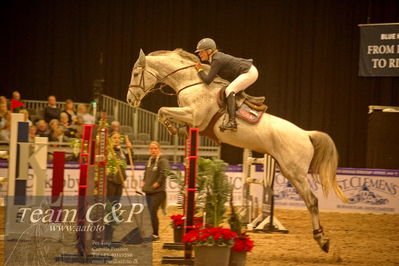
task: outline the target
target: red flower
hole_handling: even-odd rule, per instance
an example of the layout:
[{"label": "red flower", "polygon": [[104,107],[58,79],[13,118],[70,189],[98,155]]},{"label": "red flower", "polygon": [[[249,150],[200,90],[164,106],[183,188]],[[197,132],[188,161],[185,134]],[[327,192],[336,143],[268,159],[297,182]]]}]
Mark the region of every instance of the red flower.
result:
[{"label": "red flower", "polygon": [[239,236],[235,238],[234,246],[232,248],[233,251],[238,252],[250,252],[254,246],[254,244],[252,240],[250,240],[249,236],[244,233]]},{"label": "red flower", "polygon": [[172,224],[171,222],[172,227],[179,227],[183,225],[184,223],[184,216],[179,214],[180,215],[173,215],[170,217],[172,220]]},{"label": "red flower", "polygon": [[233,246],[234,242],[234,238],[236,238],[237,234],[229,229],[225,229],[220,227],[214,227],[212,228],[194,229],[190,231],[183,236],[183,242],[188,243],[195,245],[205,245],[226,246]]},{"label": "red flower", "polygon": [[[183,215],[179,214],[178,215],[174,215],[170,216],[171,220],[172,220],[171,225],[171,226],[175,228],[183,226],[184,224],[185,217]],[[202,223],[203,219],[202,217],[194,217],[193,221],[194,223],[194,228],[198,228],[202,227]]]}]

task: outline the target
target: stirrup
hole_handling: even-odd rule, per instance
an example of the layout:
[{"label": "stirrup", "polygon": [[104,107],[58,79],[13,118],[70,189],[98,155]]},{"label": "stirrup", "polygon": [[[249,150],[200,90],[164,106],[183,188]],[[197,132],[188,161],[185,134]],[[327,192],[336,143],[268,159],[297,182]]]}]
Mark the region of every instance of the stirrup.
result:
[{"label": "stirrup", "polygon": [[219,128],[220,128],[220,131],[223,132],[226,130],[230,130],[234,132],[237,131],[237,123],[235,122],[229,121],[226,123],[222,123]]}]

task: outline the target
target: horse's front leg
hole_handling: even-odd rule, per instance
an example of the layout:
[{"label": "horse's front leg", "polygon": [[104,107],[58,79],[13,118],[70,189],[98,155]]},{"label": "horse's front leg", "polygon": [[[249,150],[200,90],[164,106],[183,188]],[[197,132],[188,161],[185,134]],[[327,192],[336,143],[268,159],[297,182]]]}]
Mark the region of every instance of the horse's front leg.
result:
[{"label": "horse's front leg", "polygon": [[173,123],[181,123],[191,125],[193,125],[193,113],[192,108],[188,107],[163,107],[159,109],[158,114],[158,118],[161,123],[165,125],[168,131],[171,135],[175,135],[178,133],[178,129],[176,127]]}]

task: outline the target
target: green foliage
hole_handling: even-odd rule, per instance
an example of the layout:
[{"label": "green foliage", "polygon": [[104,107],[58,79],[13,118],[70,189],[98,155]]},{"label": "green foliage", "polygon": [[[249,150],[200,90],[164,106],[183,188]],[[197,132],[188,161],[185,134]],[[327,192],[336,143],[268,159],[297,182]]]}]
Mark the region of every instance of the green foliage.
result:
[{"label": "green foliage", "polygon": [[118,174],[118,170],[117,166],[119,165],[120,169],[123,170],[126,168],[127,164],[125,160],[117,158],[117,156],[113,156],[113,154],[110,149],[110,147],[108,147],[108,154],[106,167],[106,171],[107,175],[114,175]]},{"label": "green foliage", "polygon": [[241,234],[242,224],[241,219],[240,221],[240,216],[236,213],[235,208],[233,204],[233,189],[231,189],[230,196],[230,207],[231,211],[230,216],[228,220],[231,230],[239,235]]},{"label": "green foliage", "polygon": [[178,186],[179,191],[178,192],[178,198],[183,198],[184,194],[184,177],[180,169],[175,170],[165,169],[165,174],[171,181],[176,183]]},{"label": "green foliage", "polygon": [[[177,184],[179,190],[178,193],[178,198],[182,199],[181,204],[183,203],[184,195],[185,194],[184,187],[185,183],[184,178],[185,178],[181,170],[180,169],[168,170],[170,169],[165,169],[166,176],[173,182]],[[204,176],[198,175],[196,181],[196,200],[195,198],[196,206],[196,212],[198,212],[199,208],[203,207],[205,204],[206,194],[205,187],[206,181]]]},{"label": "green foliage", "polygon": [[69,146],[72,148],[74,156],[77,157],[79,154],[80,153],[82,140],[79,138],[70,138],[69,141]]},{"label": "green foliage", "polygon": [[199,179],[203,179],[203,185],[205,189],[205,201],[206,223],[211,225],[215,227],[219,226],[223,222],[225,210],[226,212],[225,203],[228,201],[231,189],[231,185],[228,180],[227,176],[225,173],[225,169],[227,165],[224,161],[217,159],[209,159],[199,158],[198,165],[198,175]]}]

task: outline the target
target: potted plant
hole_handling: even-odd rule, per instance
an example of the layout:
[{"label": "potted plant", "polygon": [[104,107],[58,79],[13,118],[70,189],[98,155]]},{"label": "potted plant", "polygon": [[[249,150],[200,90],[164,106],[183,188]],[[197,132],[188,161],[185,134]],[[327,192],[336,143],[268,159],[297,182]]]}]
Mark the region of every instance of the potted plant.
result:
[{"label": "potted plant", "polygon": [[170,216],[171,220],[171,227],[173,228],[174,242],[177,243],[181,243],[182,241],[183,232],[184,226],[184,216],[180,214],[176,215],[174,215]]},{"label": "potted plant", "polygon": [[[179,167],[172,170],[166,170],[167,177],[173,182],[177,184],[178,192],[178,196],[177,205],[181,208],[184,201],[184,177]],[[173,228],[174,238],[174,243],[182,243],[182,237],[184,233],[184,221],[185,217],[181,214],[176,214],[169,217],[172,219],[170,226]],[[196,212],[199,213],[201,204],[204,200],[204,179],[201,175],[197,178],[197,182],[196,205]],[[194,217],[194,226],[200,229],[203,219],[199,217]]]},{"label": "potted plant", "polygon": [[[181,243],[182,241],[183,234],[184,224],[185,217],[183,215],[179,214],[175,215],[170,216],[171,220],[171,224],[170,224],[174,231],[174,242],[177,243]],[[194,217],[194,227],[196,228],[200,228],[202,225],[202,221],[203,221],[202,217]]]},{"label": "potted plant", "polygon": [[246,233],[241,231],[242,229],[242,223],[239,216],[236,212],[233,203],[233,193],[231,190],[230,201],[230,210],[231,208],[230,216],[228,220],[231,230],[237,234],[234,240],[234,244],[231,250],[230,257],[229,266],[245,266],[247,252],[250,252],[254,246],[253,242]]},{"label": "potted plant", "polygon": [[204,218],[206,222],[207,226],[200,229],[194,229],[184,235],[183,242],[193,245],[195,254],[195,265],[220,266],[228,266],[230,254],[230,248],[233,246],[236,235],[232,230],[219,227],[225,218],[224,215],[226,210],[225,205],[229,198],[229,194],[231,190],[231,186],[225,173],[226,163],[218,159],[213,160],[209,159],[199,158],[198,165],[198,180],[201,180],[201,185],[203,192],[199,201],[204,213]]},{"label": "potted plant", "polygon": [[227,229],[220,227],[203,227],[205,228],[191,230],[183,236],[183,242],[193,245],[195,254],[195,265],[218,266],[227,266],[229,263],[230,252],[230,248],[234,246],[234,240],[237,235],[229,229]]}]

